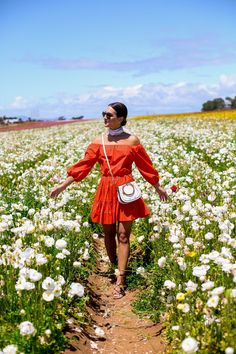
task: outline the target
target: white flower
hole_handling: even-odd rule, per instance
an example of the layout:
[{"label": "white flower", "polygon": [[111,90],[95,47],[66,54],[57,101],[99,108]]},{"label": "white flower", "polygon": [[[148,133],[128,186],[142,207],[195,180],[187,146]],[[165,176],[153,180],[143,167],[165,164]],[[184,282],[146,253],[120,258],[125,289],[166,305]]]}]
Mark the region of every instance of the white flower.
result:
[{"label": "white flower", "polygon": [[47,236],[46,235],[44,242],[46,247],[52,247],[55,243],[55,241],[53,237]]},{"label": "white flower", "polygon": [[98,239],[99,235],[96,233],[95,232],[92,236],[92,237],[94,240]]},{"label": "white flower", "polygon": [[221,255],[230,259],[234,258],[233,257],[231,252],[229,248],[223,247],[221,249]]},{"label": "white flower", "polygon": [[145,268],[141,266],[136,269],[136,274],[137,274],[143,277],[145,276]]},{"label": "white flower", "polygon": [[207,199],[210,201],[214,201],[216,197],[215,193],[213,191],[208,197]]},{"label": "white flower", "polygon": [[179,237],[176,235],[173,235],[169,236],[168,240],[172,243],[178,243],[179,241]]},{"label": "white flower", "polygon": [[22,322],[19,326],[20,332],[20,334],[23,336],[30,335],[34,335],[36,332],[36,330],[31,322],[27,321]]},{"label": "white flower", "polygon": [[30,210],[29,208],[28,214],[31,216],[36,212],[35,209],[31,208]]},{"label": "white flower", "polygon": [[47,263],[48,261],[46,257],[42,254],[36,254],[35,256],[36,264],[38,265],[42,265]]},{"label": "white flower", "polygon": [[54,289],[53,293],[55,297],[59,297],[62,293],[62,289],[60,284],[56,284],[55,288]]},{"label": "white flower", "polygon": [[63,276],[61,275],[60,274],[57,278],[57,284],[61,285],[62,287],[65,283],[65,280]]},{"label": "white flower", "polygon": [[47,290],[49,291],[44,291],[42,295],[43,299],[48,302],[53,301],[54,299],[54,291]]},{"label": "white flower", "polygon": [[17,346],[15,345],[9,345],[5,347],[0,353],[7,354],[16,354],[17,352]]},{"label": "white flower", "polygon": [[187,266],[185,262],[183,257],[177,257],[177,262],[181,270],[185,270]]},{"label": "white flower", "polygon": [[186,213],[190,211],[192,207],[191,206],[190,202],[187,201],[183,206],[182,209],[183,212]]},{"label": "white flower", "polygon": [[235,296],[236,298],[236,289],[232,289],[230,295],[230,296],[234,298]]},{"label": "white flower", "polygon": [[52,278],[48,277],[42,282],[42,288],[45,290],[49,291],[53,291],[55,287],[55,285],[56,285],[54,280]]},{"label": "white flower", "polygon": [[203,291],[209,290],[213,288],[214,286],[214,282],[209,280],[207,281],[201,285]]},{"label": "white flower", "polygon": [[143,235],[142,235],[138,237],[137,240],[140,244],[144,239],[146,237]]},{"label": "white flower", "polygon": [[16,290],[28,290],[28,291],[33,289],[35,288],[35,284],[30,282],[26,281],[26,278],[24,276],[20,276],[15,286]]},{"label": "white flower", "polygon": [[185,290],[191,292],[191,293],[195,291],[196,291],[196,290],[198,286],[198,285],[190,280],[186,283],[185,282],[186,288]]},{"label": "white flower", "polygon": [[188,337],[184,339],[181,345],[182,348],[185,353],[190,354],[197,352],[198,348],[198,343],[195,339],[191,337]]},{"label": "white flower", "polygon": [[88,260],[90,257],[88,249],[86,248],[84,252],[82,257],[84,260]]},{"label": "white flower", "polygon": [[195,275],[195,276],[200,278],[201,277],[206,275],[207,271],[210,267],[207,265],[200,265],[202,266],[197,266],[193,268],[193,275]]},{"label": "white flower", "polygon": [[180,328],[180,326],[176,325],[177,326],[172,326],[172,330],[174,331],[178,331]]},{"label": "white flower", "polygon": [[167,287],[168,289],[172,289],[176,287],[176,284],[173,282],[169,280],[166,280],[164,283],[164,287]]},{"label": "white flower", "polygon": [[66,254],[65,256],[62,252],[59,252],[56,256],[57,259],[62,259],[66,258]]},{"label": "white flower", "polygon": [[81,267],[81,262],[78,261],[74,261],[73,264],[74,267],[76,268]]},{"label": "white flower", "polygon": [[62,254],[66,256],[70,255],[70,251],[66,249],[63,249],[62,252]]},{"label": "white flower", "polygon": [[62,250],[67,247],[67,242],[63,239],[58,239],[55,244],[55,247],[60,250]]},{"label": "white flower", "polygon": [[208,257],[209,259],[214,261],[216,259],[220,256],[220,253],[217,251],[213,250],[213,251],[209,253]]},{"label": "white flower", "polygon": [[188,313],[190,309],[190,305],[186,303],[182,303],[184,304],[179,304],[177,305],[177,309],[178,309],[185,313]]},{"label": "white flower", "polygon": [[84,287],[79,283],[71,283],[70,288],[68,294],[69,297],[74,297],[72,296],[79,295],[77,296],[82,297],[84,294]]},{"label": "white flower", "polygon": [[48,336],[52,335],[51,334],[51,330],[50,329],[46,329],[48,330],[45,330],[45,334]]},{"label": "white flower", "polygon": [[166,261],[166,257],[163,256],[158,259],[158,264],[160,268],[163,268],[165,265]]},{"label": "white flower", "polygon": [[37,282],[38,281],[42,278],[42,274],[39,272],[33,269],[30,269],[28,273],[28,275],[29,279],[33,282]]},{"label": "white flower", "polygon": [[207,254],[201,254],[200,258],[198,259],[202,262],[200,263],[207,264],[210,262],[210,261]]},{"label": "white flower", "polygon": [[185,241],[187,245],[192,245],[194,242],[192,238],[190,237],[186,237]]},{"label": "white flower", "polygon": [[208,240],[209,240],[214,238],[214,234],[209,232],[205,234],[205,239]]},{"label": "white flower", "polygon": [[223,293],[225,289],[226,288],[222,286],[220,287],[214,288],[211,292],[212,295],[219,295]]},{"label": "white flower", "polygon": [[214,295],[210,297],[207,302],[207,306],[210,307],[216,308],[218,304],[219,300],[219,296],[218,295]]},{"label": "white flower", "polygon": [[17,352],[17,346],[15,345],[7,345],[1,352],[0,350],[0,354],[16,354]]},{"label": "white flower", "polygon": [[230,347],[227,347],[225,350],[225,354],[234,354],[234,348]]}]

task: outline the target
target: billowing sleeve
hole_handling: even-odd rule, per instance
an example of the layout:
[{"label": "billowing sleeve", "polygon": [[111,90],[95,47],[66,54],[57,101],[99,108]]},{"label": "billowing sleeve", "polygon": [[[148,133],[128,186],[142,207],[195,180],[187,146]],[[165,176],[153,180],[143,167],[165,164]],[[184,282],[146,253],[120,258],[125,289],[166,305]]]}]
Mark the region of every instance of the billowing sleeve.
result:
[{"label": "billowing sleeve", "polygon": [[158,182],[160,178],[158,172],[154,167],[150,158],[143,146],[143,145],[140,144],[138,145],[133,146],[133,151],[134,161],[138,169],[141,174],[150,184],[154,185]]},{"label": "billowing sleeve", "polygon": [[75,179],[74,180],[78,182],[82,180],[87,176],[98,159],[98,145],[96,144],[90,144],[87,149],[85,153],[84,158],[78,161],[78,162],[67,169],[67,176],[71,176]]}]

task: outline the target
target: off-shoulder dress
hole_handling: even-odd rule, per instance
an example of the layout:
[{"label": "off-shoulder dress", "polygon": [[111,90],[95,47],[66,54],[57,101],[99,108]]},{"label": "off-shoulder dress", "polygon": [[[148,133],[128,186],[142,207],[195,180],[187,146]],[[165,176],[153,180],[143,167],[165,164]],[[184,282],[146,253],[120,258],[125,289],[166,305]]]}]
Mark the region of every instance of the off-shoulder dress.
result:
[{"label": "off-shoulder dress", "polygon": [[[89,173],[96,162],[100,163],[100,169],[102,176],[96,192],[92,207],[91,218],[93,222],[104,224],[112,224],[118,221],[130,221],[139,218],[147,217],[150,213],[149,209],[142,198],[127,204],[122,204],[118,202],[116,189],[112,180],[106,160],[102,144],[96,143],[91,143],[88,147],[85,153],[84,158],[80,160],[75,164],[67,169],[67,175],[72,177],[78,182],[84,179]],[[114,178],[117,186],[134,180],[132,173],[132,164],[134,162],[142,176],[151,184],[154,185],[159,181],[159,176],[158,172],[154,167],[150,158],[142,144],[134,145],[106,144],[106,150]]]}]

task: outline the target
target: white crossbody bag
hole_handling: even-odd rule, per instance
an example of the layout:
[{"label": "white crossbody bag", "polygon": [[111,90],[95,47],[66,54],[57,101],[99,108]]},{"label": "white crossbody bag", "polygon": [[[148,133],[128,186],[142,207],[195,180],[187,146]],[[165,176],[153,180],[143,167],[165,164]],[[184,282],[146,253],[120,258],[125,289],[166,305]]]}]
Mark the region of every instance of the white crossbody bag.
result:
[{"label": "white crossbody bag", "polygon": [[113,182],[116,188],[117,192],[118,201],[122,204],[125,204],[133,202],[137,200],[141,197],[141,191],[135,181],[132,181],[124,184],[120,186],[116,186],[115,180],[113,175],[109,161],[107,155],[104,141],[104,137],[102,133],[102,138],[103,148],[105,156]]}]

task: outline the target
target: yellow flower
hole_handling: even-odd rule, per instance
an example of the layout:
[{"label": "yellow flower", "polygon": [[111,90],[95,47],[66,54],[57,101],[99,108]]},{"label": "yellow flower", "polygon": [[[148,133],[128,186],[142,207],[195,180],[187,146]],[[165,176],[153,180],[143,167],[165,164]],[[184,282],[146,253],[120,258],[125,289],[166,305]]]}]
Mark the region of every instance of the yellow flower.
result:
[{"label": "yellow flower", "polygon": [[185,294],[183,293],[178,293],[176,296],[176,300],[179,301],[183,301],[185,298]]},{"label": "yellow flower", "polygon": [[191,251],[187,253],[187,256],[192,257],[193,257],[197,254],[196,253],[195,251]]}]

